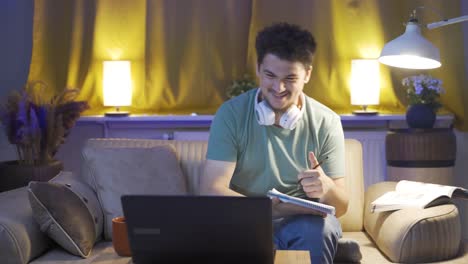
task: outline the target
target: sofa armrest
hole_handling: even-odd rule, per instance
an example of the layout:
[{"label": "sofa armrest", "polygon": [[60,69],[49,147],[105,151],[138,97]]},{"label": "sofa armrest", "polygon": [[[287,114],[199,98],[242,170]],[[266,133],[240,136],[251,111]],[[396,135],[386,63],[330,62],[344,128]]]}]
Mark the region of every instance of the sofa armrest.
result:
[{"label": "sofa armrest", "polygon": [[430,262],[444,260],[455,257],[459,251],[461,239],[461,225],[457,208],[452,204],[448,204],[436,206],[424,209],[405,209],[394,211],[375,213],[371,213],[370,207],[370,203],[378,197],[386,192],[395,190],[396,182],[382,182],[369,187],[365,194],[364,227],[379,249],[393,262],[409,262],[413,263]]},{"label": "sofa armrest", "polygon": [[20,264],[27,263],[40,255],[50,247],[51,241],[45,234],[41,232],[40,228],[33,218],[31,209],[28,198],[27,187],[22,188],[0,193],[0,253],[1,263],[15,264],[20,263]]}]

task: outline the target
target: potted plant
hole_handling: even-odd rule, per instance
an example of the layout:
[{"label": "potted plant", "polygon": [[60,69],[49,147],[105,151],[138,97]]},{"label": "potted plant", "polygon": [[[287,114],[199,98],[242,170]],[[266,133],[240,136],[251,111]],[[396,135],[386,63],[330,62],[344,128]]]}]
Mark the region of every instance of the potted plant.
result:
[{"label": "potted plant", "polygon": [[440,102],[440,94],[446,92],[442,87],[442,81],[432,77],[429,75],[421,74],[419,75],[411,76],[403,79],[402,82],[403,86],[406,87],[406,93],[408,100],[409,106],[406,113],[406,118],[409,128],[419,128],[423,129],[432,128],[435,122],[437,110],[442,106]]},{"label": "potted plant", "polygon": [[228,87],[227,94],[228,98],[232,98],[241,94],[251,89],[258,87],[256,83],[248,74],[244,74],[242,78],[232,81],[231,85]]},{"label": "potted plant", "polygon": [[63,164],[54,158],[60,145],[64,143],[71,129],[83,111],[89,107],[86,101],[74,101],[79,92],[79,89],[66,88],[61,93],[50,98],[44,98],[44,92],[47,86],[44,82],[40,81],[29,82],[21,91],[13,91],[8,97],[5,103],[0,106],[0,119],[10,143],[16,145],[18,160],[0,162],[0,191],[19,187],[25,185],[31,180],[46,181],[53,177],[63,169]]}]

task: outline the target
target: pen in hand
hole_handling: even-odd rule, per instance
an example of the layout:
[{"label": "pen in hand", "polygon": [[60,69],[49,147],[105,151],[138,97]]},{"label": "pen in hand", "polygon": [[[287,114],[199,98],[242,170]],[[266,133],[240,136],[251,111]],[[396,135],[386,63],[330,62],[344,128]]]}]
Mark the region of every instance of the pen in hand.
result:
[{"label": "pen in hand", "polygon": [[319,167],[324,161],[328,159],[328,156],[326,156],[323,160],[319,161],[315,166],[314,165],[312,169],[315,169]]},{"label": "pen in hand", "polygon": [[[312,169],[317,169],[324,161],[328,159],[328,156],[325,157],[325,158],[320,161],[314,166],[313,165]],[[300,189],[301,185],[301,181],[306,178],[310,178],[309,177],[305,177],[303,178],[302,178],[297,181],[298,185],[298,189]]]}]

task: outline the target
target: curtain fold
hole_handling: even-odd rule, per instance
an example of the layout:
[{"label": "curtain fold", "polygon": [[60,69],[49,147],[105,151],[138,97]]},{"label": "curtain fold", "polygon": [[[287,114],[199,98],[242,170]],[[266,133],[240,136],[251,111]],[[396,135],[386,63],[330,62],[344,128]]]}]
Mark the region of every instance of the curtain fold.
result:
[{"label": "curtain fold", "polygon": [[[349,79],[351,59],[377,58],[384,44],[402,34],[411,11],[418,6],[426,6],[418,12],[423,23],[427,23],[460,16],[461,1],[457,0],[448,2],[441,0],[395,0],[391,1],[377,0],[225,0],[78,0],[72,1],[36,0],[34,10],[33,51],[28,80],[43,80],[49,84],[48,97],[67,86],[82,88],[79,99],[88,101],[91,107],[87,114],[102,114],[106,109],[102,104],[102,61],[107,60],[130,60],[132,64],[133,92],[132,106],[128,109],[133,113],[164,114],[188,114],[192,112],[203,114],[213,114],[223,101],[227,99],[226,92],[231,81],[242,77],[246,73],[255,77],[256,57],[254,43],[258,30],[274,22],[284,21],[297,24],[311,31],[318,44],[311,81],[305,86],[305,92],[339,113],[348,113],[358,107],[350,105]],[[375,107],[382,113],[404,113],[407,103],[400,79],[413,74],[428,73],[443,80],[447,92],[442,97],[443,107],[456,114],[456,127],[468,132],[467,107],[463,104],[468,101],[467,80],[464,74],[465,60],[460,54],[464,51],[463,36],[461,23],[433,30],[423,30],[424,36],[441,49],[442,68],[428,71],[413,71],[390,68],[381,64],[381,90],[380,105]]]},{"label": "curtain fold", "polygon": [[242,76],[246,63],[246,51],[251,1],[244,0],[238,1],[232,0],[228,1],[206,0],[191,1],[177,0],[167,0],[165,1],[148,1],[147,32],[147,53],[146,64],[147,76],[145,89],[147,93],[143,110],[148,112],[177,113],[189,113],[193,111],[198,112],[213,113],[226,98],[226,92],[229,81]]}]

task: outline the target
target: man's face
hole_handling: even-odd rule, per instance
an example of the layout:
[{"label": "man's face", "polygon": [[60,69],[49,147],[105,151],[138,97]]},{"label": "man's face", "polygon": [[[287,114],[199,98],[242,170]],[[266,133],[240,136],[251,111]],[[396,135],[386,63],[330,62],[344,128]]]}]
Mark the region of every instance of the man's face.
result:
[{"label": "man's face", "polygon": [[256,73],[259,79],[262,97],[275,112],[285,112],[292,104],[297,104],[300,96],[303,90],[304,84],[308,82],[313,67],[306,69],[302,63],[283,60],[272,54],[267,54],[264,58],[262,63],[257,68]]}]

